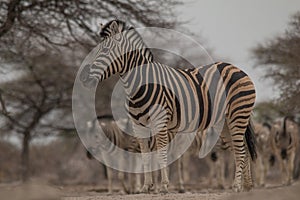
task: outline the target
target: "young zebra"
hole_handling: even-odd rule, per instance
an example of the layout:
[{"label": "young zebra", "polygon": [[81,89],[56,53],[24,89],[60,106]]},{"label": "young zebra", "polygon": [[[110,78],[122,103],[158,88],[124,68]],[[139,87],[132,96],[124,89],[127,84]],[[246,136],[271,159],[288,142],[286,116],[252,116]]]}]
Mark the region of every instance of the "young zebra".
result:
[{"label": "young zebra", "polygon": [[265,184],[265,180],[270,167],[270,166],[274,165],[274,154],[271,147],[271,127],[272,126],[267,123],[259,124],[261,123],[255,123],[255,133],[257,142],[258,152],[259,152],[255,168],[256,179],[257,185],[263,187]]},{"label": "young zebra", "polygon": [[[226,166],[230,161],[226,160],[231,158],[228,154],[228,153],[232,154],[228,150],[232,151],[230,138],[229,137],[225,135],[221,135],[217,142],[211,151],[206,159],[206,161],[209,167],[209,171],[208,178],[209,180],[208,185],[212,186],[212,182],[215,176],[217,180],[217,188],[220,189],[224,189],[225,187],[225,176]],[[198,155],[202,145],[203,141],[202,137],[203,133],[199,132],[196,136],[190,148],[188,153],[190,154],[189,156],[193,155],[196,156]],[[213,135],[215,131],[213,128],[209,128],[209,129],[204,131],[208,136]]]},{"label": "young zebra", "polygon": [[212,150],[210,154],[210,156],[208,160],[208,164],[210,169],[210,182],[211,182],[215,174],[217,181],[217,188],[220,189],[225,189],[226,168],[232,167],[234,167],[229,164],[233,161],[232,152],[230,141],[228,141],[224,138],[221,136],[214,148]]},{"label": "young zebra", "polygon": [[[129,144],[128,145],[129,138],[125,139],[126,135],[118,128],[117,123],[113,120],[113,116],[109,115],[102,115],[104,116],[99,116],[94,120],[87,123],[88,133],[88,134],[92,134],[95,130],[96,123],[99,122],[100,125],[105,135],[111,142],[110,152],[114,151],[115,147],[117,146],[123,149],[127,148]],[[101,152],[99,149],[91,148],[87,148],[87,156],[89,159],[93,159],[93,154],[96,154],[103,159],[104,162],[106,162],[106,159],[110,159],[106,154]],[[109,167],[105,166],[107,175],[108,183],[108,194],[112,194],[113,190],[112,185],[113,174],[113,170]],[[119,173],[118,171],[118,177],[121,183],[123,188],[120,192],[123,193],[129,193],[129,192],[126,186],[124,178],[124,173],[120,171]],[[123,158],[121,157],[117,164],[120,165],[124,164],[124,156]],[[131,142],[130,146],[134,145]]]},{"label": "young zebra", "polygon": [[271,130],[271,139],[272,147],[276,157],[276,159],[279,163],[280,171],[285,172],[283,173],[282,174],[282,183],[288,185],[292,183],[293,177],[295,157],[299,143],[299,139],[298,137],[299,131],[297,123],[292,120],[291,118],[287,117],[286,117],[282,120],[280,120],[274,123]]},{"label": "young zebra", "polygon": [[[125,90],[128,101],[126,105],[133,124],[134,132],[139,138],[145,174],[143,192],[148,192],[152,185],[150,162],[149,135],[155,135],[162,180],[161,193],[168,192],[168,186],[169,182],[167,168],[167,155],[168,133],[195,133],[219,124],[225,116],[225,123],[223,131],[231,134],[235,159],[235,176],[233,187],[234,191],[248,190],[253,187],[250,164],[250,154],[252,159],[256,158],[254,138],[250,117],[255,101],[255,88],[248,75],[238,68],[230,64],[220,62],[194,69],[181,70],[172,68],[154,61],[150,49],[146,46],[141,37],[134,28],[128,28],[124,22],[117,20],[113,20],[103,26],[100,34],[103,40],[94,59],[81,70],[80,79],[84,86],[93,87],[98,82],[108,78],[113,74],[118,73]],[[145,134],[146,129],[150,134]]]},{"label": "young zebra", "polygon": [[[118,126],[112,115],[105,115],[96,117],[98,118],[88,123],[88,135],[94,132],[96,124],[98,121],[103,131],[106,136],[111,142],[110,152],[114,151],[116,146],[128,151],[136,153],[141,153],[140,147],[136,138],[128,134],[124,133]],[[127,193],[131,194],[136,193],[140,193],[140,183],[141,179],[139,174],[130,174],[130,185],[131,186],[127,187],[124,180],[124,172],[118,172],[118,177],[122,184],[123,188],[120,192],[123,193]],[[176,161],[177,166],[179,183],[179,187],[178,189],[179,193],[184,193],[183,173],[182,168],[183,162],[181,157]],[[93,159],[93,154],[99,154],[104,159],[112,159],[101,153],[101,149],[89,148],[87,150],[87,156],[89,159]],[[106,169],[108,181],[108,193],[112,194],[112,169],[106,166]],[[157,178],[158,174],[156,172],[152,174],[154,181],[154,187],[153,189],[154,193],[158,193],[157,182]],[[156,143],[155,136],[150,138],[150,148],[153,152],[156,148]],[[122,119],[126,131],[131,131],[130,123],[128,123],[127,119]],[[124,165],[124,158],[119,158],[117,165]],[[169,142],[173,139],[174,135],[168,134]]]}]

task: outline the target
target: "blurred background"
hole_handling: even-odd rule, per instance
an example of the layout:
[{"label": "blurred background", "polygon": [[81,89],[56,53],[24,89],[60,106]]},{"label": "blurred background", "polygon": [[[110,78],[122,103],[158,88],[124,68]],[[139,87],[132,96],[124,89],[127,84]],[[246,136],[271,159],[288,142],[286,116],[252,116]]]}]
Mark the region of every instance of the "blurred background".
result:
[{"label": "blurred background", "polygon": [[[256,86],[258,95],[254,115],[258,122],[272,121],[279,117],[291,115],[299,118],[300,104],[300,2],[296,0],[261,1],[257,0],[247,2],[235,0],[221,1],[213,0],[209,1],[151,0],[147,1],[129,0],[73,0],[2,0],[0,4],[0,183],[9,183],[25,181],[31,178],[39,178],[58,185],[79,184],[99,184],[104,177],[103,168],[100,163],[87,161],[84,148],[77,135],[72,118],[72,89],[76,74],[84,58],[99,42],[99,24],[117,18],[135,27],[153,26],[174,29],[190,36],[203,45],[215,61],[229,62],[239,67],[249,74]],[[110,103],[111,93],[118,79],[117,75],[98,86],[96,98],[96,110],[98,115],[111,114]],[[195,182],[204,177],[208,168],[204,161],[194,159],[189,171]],[[174,67],[184,68],[187,64],[178,58],[170,59],[168,54],[154,50],[155,59]],[[192,50],[185,46],[177,46],[181,51],[186,53],[189,58],[197,60],[202,64],[208,64],[203,55],[194,55]]]}]

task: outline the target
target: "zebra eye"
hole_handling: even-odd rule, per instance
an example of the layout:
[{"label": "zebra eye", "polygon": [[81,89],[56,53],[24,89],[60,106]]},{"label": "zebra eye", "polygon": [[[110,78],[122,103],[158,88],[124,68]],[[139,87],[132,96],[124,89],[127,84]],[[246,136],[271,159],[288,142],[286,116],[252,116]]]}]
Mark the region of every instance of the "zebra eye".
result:
[{"label": "zebra eye", "polygon": [[104,54],[108,54],[110,51],[110,49],[106,47],[105,46],[102,50],[102,51]]}]

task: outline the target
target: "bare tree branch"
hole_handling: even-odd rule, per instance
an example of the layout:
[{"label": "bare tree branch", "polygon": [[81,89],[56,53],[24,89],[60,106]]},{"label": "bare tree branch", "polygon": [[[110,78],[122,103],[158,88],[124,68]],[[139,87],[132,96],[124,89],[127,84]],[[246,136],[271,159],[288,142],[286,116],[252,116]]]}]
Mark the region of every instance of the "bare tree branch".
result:
[{"label": "bare tree branch", "polygon": [[280,96],[278,100],[280,104],[284,107],[287,114],[295,114],[300,112],[300,105],[299,100],[300,94],[299,90],[300,84],[300,56],[300,12],[297,12],[291,19],[290,25],[285,33],[272,39],[268,41],[264,44],[260,44],[255,48],[253,49],[253,53],[256,59],[257,65],[260,67],[264,67],[265,71],[264,77],[272,79],[274,83],[280,91]]},{"label": "bare tree branch", "polygon": [[18,14],[17,8],[18,4],[19,6],[20,0],[10,0],[7,7],[8,7],[7,12],[6,18],[5,22],[1,25],[0,30],[0,37],[1,37],[5,34],[11,29]]}]

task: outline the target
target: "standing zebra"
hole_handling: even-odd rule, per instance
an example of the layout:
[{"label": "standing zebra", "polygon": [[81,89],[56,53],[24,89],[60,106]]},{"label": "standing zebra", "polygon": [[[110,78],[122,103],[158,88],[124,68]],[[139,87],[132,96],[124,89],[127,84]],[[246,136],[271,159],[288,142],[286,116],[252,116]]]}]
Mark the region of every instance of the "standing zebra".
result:
[{"label": "standing zebra", "polygon": [[[126,105],[133,124],[133,128],[140,145],[145,174],[143,192],[148,192],[153,185],[150,171],[149,136],[142,133],[146,130],[151,130],[150,134],[155,135],[162,180],[161,192],[168,192],[167,152],[168,132],[175,133],[188,133],[199,132],[217,124],[225,117],[226,121],[222,131],[230,133],[232,138],[236,169],[233,187],[234,191],[248,190],[253,187],[250,164],[250,154],[252,159],[256,159],[256,154],[253,131],[250,121],[250,117],[255,101],[255,88],[248,75],[238,68],[230,64],[220,62],[194,69],[181,70],[172,68],[154,61],[150,49],[146,46],[138,32],[133,28],[128,28],[124,22],[117,20],[112,20],[103,26],[100,33],[103,40],[95,58],[83,68],[80,74],[80,79],[84,86],[93,87],[97,82],[109,78],[112,74],[119,73],[128,101]],[[226,99],[221,98],[226,95]]]},{"label": "standing zebra", "polygon": [[255,133],[257,141],[258,151],[259,152],[255,168],[256,180],[257,186],[261,186],[261,187],[265,186],[265,180],[270,167],[274,165],[274,154],[271,147],[271,127],[272,126],[267,123],[259,124],[261,123],[255,123]]},{"label": "standing zebra", "polygon": [[298,132],[299,132],[297,123],[288,117],[286,117],[282,120],[280,120],[274,123],[271,130],[271,140],[273,151],[275,152],[276,160],[278,160],[280,169],[283,173],[282,174],[282,183],[288,185],[292,183],[293,177],[295,157],[299,143]]},{"label": "standing zebra", "polygon": [[[94,133],[96,124],[98,121],[106,137],[111,141],[110,148],[109,147],[110,151],[111,152],[115,151],[116,146],[124,149],[128,147],[127,141],[128,143],[129,138],[125,139],[126,135],[117,127],[117,123],[113,120],[113,116],[109,115],[105,115],[101,116],[97,116],[97,118],[92,121],[87,122],[88,130],[88,135]],[[108,155],[98,150],[100,149],[91,148],[87,148],[87,156],[90,160],[91,159],[93,158],[93,154],[97,154],[98,155],[103,159],[104,163],[105,163],[107,159],[110,159],[109,155]],[[112,194],[113,190],[112,185],[113,174],[113,170],[109,167],[106,166],[106,170],[108,182],[108,194]],[[119,192],[124,193],[128,193],[129,192],[125,184],[124,177],[124,173],[122,172],[118,172],[118,177],[121,182],[123,189]],[[125,164],[125,158],[121,157],[117,164],[121,165]]]},{"label": "standing zebra", "polygon": [[225,187],[226,169],[231,164],[228,162],[232,162],[232,158],[231,154],[232,151],[230,141],[228,141],[224,138],[221,136],[215,146],[210,153],[210,158],[209,156],[208,162],[210,170],[210,184],[215,174],[217,181],[217,185],[218,189],[224,189]]}]

